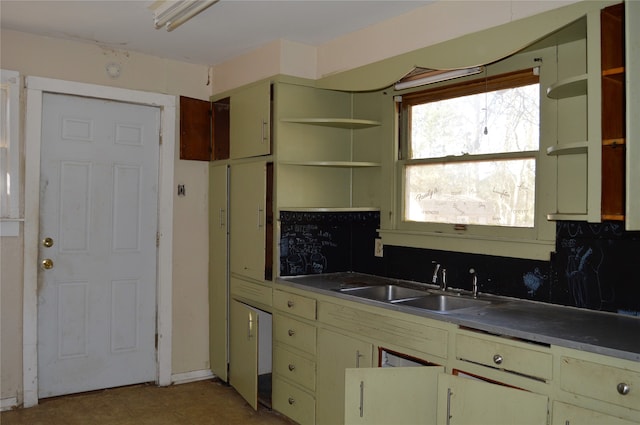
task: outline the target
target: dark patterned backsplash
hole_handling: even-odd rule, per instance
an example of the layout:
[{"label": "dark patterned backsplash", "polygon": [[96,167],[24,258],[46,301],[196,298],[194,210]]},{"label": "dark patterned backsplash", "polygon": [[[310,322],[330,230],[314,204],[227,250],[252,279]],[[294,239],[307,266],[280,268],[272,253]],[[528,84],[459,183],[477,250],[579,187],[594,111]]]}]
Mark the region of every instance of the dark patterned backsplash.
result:
[{"label": "dark patterned backsplash", "polygon": [[449,286],[471,290],[471,276],[468,271],[473,268],[477,274],[481,292],[552,303],[640,316],[640,270],[635,269],[640,265],[640,232],[625,232],[623,224],[615,222],[596,224],[580,222],[558,222],[556,250],[549,261],[540,261],[384,245],[384,258],[374,257],[374,242],[379,224],[379,212],[345,212],[327,213],[281,212],[281,241],[280,276],[347,271],[353,271],[421,282],[431,282],[435,261],[447,269]]}]

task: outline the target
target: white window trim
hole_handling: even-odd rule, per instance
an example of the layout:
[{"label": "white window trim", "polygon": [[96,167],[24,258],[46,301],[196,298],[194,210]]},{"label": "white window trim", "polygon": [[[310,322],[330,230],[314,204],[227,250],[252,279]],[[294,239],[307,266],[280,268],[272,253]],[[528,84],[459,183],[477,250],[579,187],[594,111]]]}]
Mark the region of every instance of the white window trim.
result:
[{"label": "white window trim", "polygon": [[23,407],[31,407],[38,404],[37,314],[38,306],[37,296],[38,268],[40,156],[42,113],[42,98],[44,93],[57,93],[75,95],[161,107],[161,138],[159,165],[158,217],[158,230],[159,240],[157,270],[157,381],[158,386],[171,385],[172,351],[172,275],[173,197],[176,118],[176,96],[37,77],[26,77],[26,83],[25,186],[24,261],[23,288]]},{"label": "white window trim", "polygon": [[23,221],[20,216],[20,194],[21,190],[20,167],[20,116],[21,106],[20,102],[21,78],[19,72],[1,69],[0,72],[0,84],[8,86],[8,114],[9,118],[8,133],[8,157],[11,182],[13,189],[9,197],[10,208],[7,216],[0,217],[0,237],[4,237],[8,236],[13,237],[18,236],[21,221]]}]

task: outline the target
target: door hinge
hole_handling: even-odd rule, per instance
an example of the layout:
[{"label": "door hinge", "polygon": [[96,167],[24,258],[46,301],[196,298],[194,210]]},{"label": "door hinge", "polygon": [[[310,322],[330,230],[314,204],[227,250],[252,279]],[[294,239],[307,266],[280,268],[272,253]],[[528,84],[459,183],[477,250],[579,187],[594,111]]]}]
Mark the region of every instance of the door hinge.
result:
[{"label": "door hinge", "polygon": [[158,231],[156,234],[156,247],[159,247],[160,241],[160,234]]}]

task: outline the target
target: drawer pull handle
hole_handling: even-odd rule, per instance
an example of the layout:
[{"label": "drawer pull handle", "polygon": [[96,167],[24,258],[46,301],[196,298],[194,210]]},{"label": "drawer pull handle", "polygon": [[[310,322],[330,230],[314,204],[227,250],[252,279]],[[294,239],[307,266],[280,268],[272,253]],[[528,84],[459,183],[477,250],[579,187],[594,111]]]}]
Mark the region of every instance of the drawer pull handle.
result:
[{"label": "drawer pull handle", "polygon": [[288,330],[288,335],[290,336],[294,336],[295,334],[295,330],[291,329]]},{"label": "drawer pull handle", "polygon": [[493,356],[493,360],[495,364],[499,365],[502,364],[503,361],[503,357],[501,355],[497,354]]},{"label": "drawer pull handle", "polygon": [[624,383],[619,383],[617,386],[617,390],[620,395],[627,395],[630,391],[630,387],[628,384]]},{"label": "drawer pull handle", "polygon": [[289,371],[294,371],[295,369],[295,365],[291,364],[289,364],[288,367]]},{"label": "drawer pull handle", "polygon": [[292,308],[294,306],[294,302],[292,300],[288,300],[287,302],[287,306],[288,308]]},{"label": "drawer pull handle", "polygon": [[290,405],[294,405],[295,403],[295,399],[291,397],[288,398],[288,402]]}]

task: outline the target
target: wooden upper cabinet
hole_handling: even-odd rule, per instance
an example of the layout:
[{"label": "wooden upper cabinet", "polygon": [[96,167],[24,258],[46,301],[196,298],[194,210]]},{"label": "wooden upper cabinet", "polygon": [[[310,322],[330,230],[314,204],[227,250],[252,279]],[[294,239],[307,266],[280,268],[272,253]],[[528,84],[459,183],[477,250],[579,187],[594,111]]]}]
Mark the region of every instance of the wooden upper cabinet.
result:
[{"label": "wooden upper cabinet", "polygon": [[625,133],[625,66],[624,43],[624,4],[620,3],[603,9],[601,13],[601,55],[602,89],[602,220],[624,220],[625,210],[625,152],[626,148]]},{"label": "wooden upper cabinet", "polygon": [[180,159],[191,160],[209,161],[229,158],[229,127],[230,111],[228,98],[213,102],[180,96]]}]

